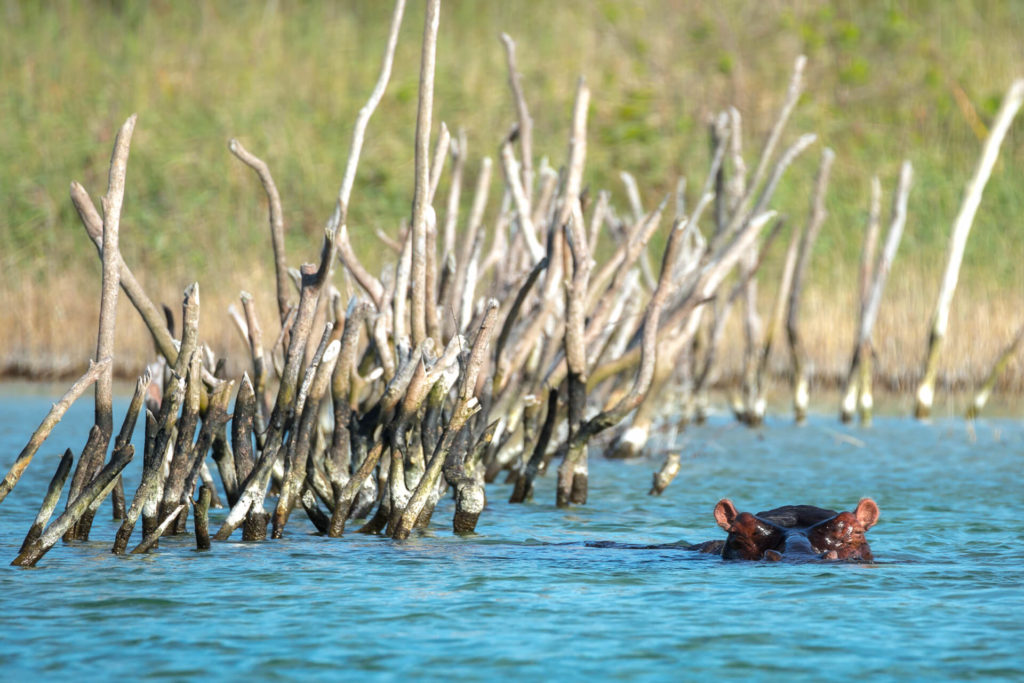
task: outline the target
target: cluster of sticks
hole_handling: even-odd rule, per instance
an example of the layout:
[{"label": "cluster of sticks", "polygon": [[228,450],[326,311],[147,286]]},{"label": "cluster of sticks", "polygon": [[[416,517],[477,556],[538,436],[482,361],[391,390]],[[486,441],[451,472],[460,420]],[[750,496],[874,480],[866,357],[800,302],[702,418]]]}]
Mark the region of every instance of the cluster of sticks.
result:
[{"label": "cluster of sticks", "polygon": [[[0,485],[0,502],[9,493],[56,422],[92,382],[96,382],[96,419],[72,479],[65,512],[47,526],[73,462],[71,451],[65,453],[15,564],[32,566],[60,539],[87,539],[98,505],[113,492],[115,517],[122,520],[112,551],[123,554],[141,515],[143,538],[133,553],[153,548],[162,534],[185,532],[185,509],[192,505],[197,546],[209,549],[208,507],[219,496],[206,457],[211,454],[230,510],[213,538],[224,541],[241,526],[244,541],[282,536],[292,510],[301,507],[320,533],[337,538],[351,519],[366,519],[360,530],[401,539],[428,523],[441,496],[454,497],[454,532],[473,532],[486,501],[485,485],[505,470],[514,485],[510,503],[531,499],[535,480],[558,457],[557,506],[587,502],[589,443],[633,415],[632,426],[621,433],[611,452],[623,456],[640,453],[657,406],[674,379],[699,418],[729,306],[744,297],[748,351],[743,393],[734,400],[737,417],[752,425],[764,418],[764,372],[774,333],[785,317],[794,360],[797,404],[806,410],[806,374],[797,324],[798,301],[810,250],[824,217],[823,199],[833,153],[824,150],[806,228],[793,231],[772,324],[762,336],[756,316],[756,273],[766,250],[783,227],[769,203],[788,166],[816,140],[808,134],[776,153],[801,89],[804,57],[798,58],[784,104],[751,173],[743,158],[740,114],[732,109],[713,120],[711,164],[692,212],[686,210],[684,181],[678,183],[660,269],[648,261],[647,246],[662,224],[670,196],[646,212],[632,178],[624,174],[633,216],[621,219],[604,191],[594,198],[583,188],[589,91],[582,79],[577,86],[565,163],[557,172],[544,159],[535,167],[530,116],[516,67],[514,42],[502,35],[518,120],[498,148],[505,189],[492,225],[485,225],[493,161],[481,160],[468,218],[460,219],[461,194],[468,156],[465,133],[452,137],[443,123],[431,152],[431,118],[439,0],[427,2],[415,144],[415,176],[411,218],[396,237],[379,235],[396,259],[377,276],[362,265],[348,236],[347,213],[365,130],[389,79],[405,1],[397,0],[378,82],[356,122],[346,170],[316,264],[287,269],[282,204],[267,164],[232,139],[229,151],[257,173],[268,197],[280,331],[267,350],[250,294],[231,313],[250,353],[251,371],[238,380],[225,377],[225,363],[199,342],[199,286],[193,283],[184,294],[180,340],[158,307],[149,299],[118,251],[118,233],[133,115],[117,135],[102,216],[84,188],[73,183],[71,197],[104,265],[96,361],[47,416]],[[123,289],[149,328],[162,360],[140,379],[109,460],[104,459],[112,437],[111,362],[116,300]],[[864,366],[879,295],[902,229],[910,171],[904,166],[885,252],[864,276],[863,317],[853,368]],[[144,404],[146,432],[141,480],[129,506],[119,476],[134,454],[130,438]],[[679,469],[679,457],[670,454],[651,491],[659,494]],[[442,222],[434,208],[440,181],[451,160]],[[713,227],[707,239],[698,226],[709,208]],[[343,264],[338,287],[333,280],[335,262]],[[870,237],[864,262],[872,261],[874,237]],[[602,236],[615,244],[598,249]]]}]

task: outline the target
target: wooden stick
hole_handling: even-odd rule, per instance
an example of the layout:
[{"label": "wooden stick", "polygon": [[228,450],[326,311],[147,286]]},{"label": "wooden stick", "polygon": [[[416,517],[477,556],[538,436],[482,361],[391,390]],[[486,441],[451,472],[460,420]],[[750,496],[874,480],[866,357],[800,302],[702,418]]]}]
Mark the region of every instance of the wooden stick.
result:
[{"label": "wooden stick", "polygon": [[197,547],[197,551],[205,551],[210,550],[211,546],[208,524],[208,514],[211,498],[211,490],[205,485],[200,487],[198,500],[194,504],[194,525]]},{"label": "wooden stick", "polygon": [[[871,191],[869,205],[868,221],[862,248],[859,273],[860,303],[858,325],[861,325],[869,296],[869,292],[873,279],[878,237],[880,231],[881,187],[879,178],[876,174],[871,181]],[[841,422],[846,423],[850,422],[856,410],[864,373],[862,372],[860,377],[854,376],[847,381],[841,394],[840,415]],[[854,350],[855,358],[852,363],[860,364],[860,358],[869,353],[870,349]],[[860,326],[856,337],[860,339]]]},{"label": "wooden stick", "polygon": [[427,337],[426,318],[426,303],[427,213],[429,206],[430,165],[429,150],[436,55],[437,36],[440,10],[440,0],[427,0],[422,46],[415,144],[415,176],[412,215],[412,263],[411,273],[412,311],[411,330],[413,345],[418,345]]},{"label": "wooden stick", "polygon": [[[163,398],[159,417],[153,420],[155,429],[152,440],[147,438],[146,449],[144,454],[142,475],[131,504],[116,535],[112,553],[123,554],[140,515],[158,499],[162,483],[165,454],[177,424],[178,410],[184,397],[185,379],[172,372]],[[151,416],[147,416],[148,426]],[[146,510],[147,515],[152,514]]]},{"label": "wooden stick", "polygon": [[312,445],[313,430],[319,417],[321,402],[330,385],[333,372],[340,353],[341,344],[339,340],[329,341],[330,329],[326,329],[321,348],[307,372],[312,372],[313,376],[297,428],[293,434],[286,460],[284,480],[278,502],[273,518],[273,538],[280,538],[296,496],[301,500],[301,492],[302,482],[305,476],[307,459],[311,458],[310,449]]},{"label": "wooden stick", "polygon": [[90,361],[88,369],[53,406],[20,453],[0,484],[0,503],[4,500],[18,482],[38,450],[68,409],[97,379],[112,362],[108,356],[97,362]]},{"label": "wooden stick", "polygon": [[966,414],[967,419],[974,419],[979,416],[993,390],[998,379],[1020,347],[1024,337],[1024,325],[1022,325],[1008,345],[1002,350],[982,386],[975,396]]},{"label": "wooden stick", "polygon": [[[107,194],[101,200],[103,211],[102,256],[102,289],[96,359],[113,357],[117,297],[120,286],[120,270],[117,258],[119,227],[125,189],[126,170],[130,144],[137,117],[134,113],[124,123],[116,137],[109,170]],[[107,441],[111,438],[113,429],[112,406],[112,365],[108,365],[97,381],[96,388],[95,424],[100,427]]]},{"label": "wooden stick", "polygon": [[1007,92],[986,140],[974,174],[967,186],[959,212],[954,222],[951,234],[948,259],[932,319],[927,352],[922,379],[916,392],[915,416],[920,419],[929,418],[934,398],[934,389],[938,371],[938,360],[948,326],[949,314],[958,279],[966,243],[985,187],[990,176],[1004,138],[1014,118],[1024,102],[1024,78],[1013,82]]},{"label": "wooden stick", "polygon": [[249,167],[258,175],[268,199],[270,232],[275,264],[278,309],[280,320],[283,322],[292,304],[289,300],[289,291],[287,259],[284,240],[284,220],[280,196],[267,164],[259,158],[247,151],[237,139],[233,138],[229,141],[228,147],[232,154]]},{"label": "wooden stick", "polygon": [[192,359],[186,378],[186,387],[182,412],[177,424],[177,432],[172,455],[164,485],[159,516],[161,520],[177,507],[184,492],[186,477],[190,469],[194,438],[199,422],[199,369],[201,361],[197,352],[193,352]]},{"label": "wooden stick", "polygon": [[[119,252],[116,256],[120,268],[119,279],[121,287],[139,313],[151,334],[160,353],[172,364],[176,361],[178,353],[173,337],[167,326],[163,313],[149,298]],[[70,193],[71,198],[86,231],[102,257],[102,220],[86,190],[78,183],[72,181]]]},{"label": "wooden stick", "polygon": [[457,328],[452,330],[452,334],[460,333],[465,329],[461,322],[464,316],[463,295],[467,288],[467,282],[474,254],[480,247],[478,242],[482,237],[480,230],[489,194],[492,166],[491,157],[485,157],[481,162],[474,193],[473,201],[468,220],[467,229],[456,262],[456,269],[448,305],[455,318]]},{"label": "wooden stick", "polygon": [[515,43],[509,35],[501,32],[500,37],[505,49],[509,75],[509,84],[513,97],[516,109],[518,122],[518,137],[521,153],[522,162],[521,171],[521,182],[525,195],[525,204],[529,207],[532,203],[531,198],[533,183],[533,165],[532,161],[533,147],[532,138],[533,123],[529,113],[522,86],[522,77],[517,68],[515,56]]},{"label": "wooden stick", "polygon": [[134,447],[129,444],[125,449],[116,452],[112,458],[89,483],[75,500],[66,508],[65,512],[42,533],[39,539],[33,542],[17,556],[12,566],[33,567],[81,517],[97,497],[105,497],[114,486],[118,475],[131,460],[134,453]]},{"label": "wooden stick", "polygon": [[823,151],[816,182],[808,223],[803,233],[789,298],[786,327],[793,365],[794,409],[796,423],[801,424],[805,421],[809,397],[806,365],[807,361],[807,353],[800,335],[798,326],[800,303],[804,281],[812,250],[825,219],[824,198],[831,166],[835,155],[827,148]]},{"label": "wooden stick", "polygon": [[[377,82],[367,102],[359,111],[353,129],[352,139],[345,171],[338,195],[335,211],[328,225],[338,228],[346,225],[349,202],[369,121],[383,97],[391,74],[397,42],[405,7],[405,0],[396,0],[392,15],[388,36]],[[338,231],[339,247],[343,241],[347,248],[339,248],[339,252],[349,269],[356,261],[350,262],[345,257],[351,253],[351,247],[348,243],[347,232]]]},{"label": "wooden stick", "polygon": [[557,498],[559,506],[586,503],[588,470],[586,442],[575,439],[583,421],[586,398],[587,360],[585,334],[586,303],[591,269],[591,259],[578,202],[586,150],[586,127],[590,93],[584,82],[580,78],[575,101],[568,157],[568,173],[562,207],[556,224],[565,230],[572,257],[573,276],[566,293],[566,313],[564,348],[567,366],[568,418],[568,437],[572,443],[559,469]]},{"label": "wooden stick", "polygon": [[501,147],[502,168],[504,172],[506,181],[516,205],[519,228],[534,263],[538,262],[544,255],[544,248],[540,243],[537,237],[537,232],[532,220],[532,211],[526,191],[521,182],[521,177],[518,164],[514,156],[511,138],[507,137]]},{"label": "wooden stick", "polygon": [[[456,227],[458,217],[468,142],[465,129],[459,129],[457,140],[450,146],[453,162],[452,175],[446,208],[443,232],[443,246],[442,253],[445,258],[454,258],[455,253]],[[443,305],[447,305],[448,299],[439,294],[439,302]]]},{"label": "wooden stick", "polygon": [[176,508],[169,513],[159,525],[142,540],[136,547],[131,550],[130,554],[142,554],[147,552],[157,545],[159,539],[168,528],[177,521],[178,517],[185,508],[186,504],[179,504]]},{"label": "wooden stick", "polygon": [[[148,369],[137,381],[135,390],[119,432],[114,444],[114,452],[124,449],[130,442],[136,426],[138,417],[142,409],[151,378]],[[92,521],[104,498],[97,498],[76,526],[76,534],[77,540],[88,540],[89,533]],[[114,519],[119,520],[123,519],[126,513],[123,488],[119,474],[113,490],[114,495],[120,490],[120,510],[116,509],[119,505],[115,497],[114,503],[115,511]]]},{"label": "wooden stick", "polygon": [[70,472],[74,458],[71,450],[67,449],[61,459],[48,487],[39,511],[22,544],[19,553],[24,553],[33,543],[39,539],[59,500],[61,492]]},{"label": "wooden stick", "polygon": [[676,453],[669,453],[659,471],[653,475],[653,480],[652,487],[648,494],[660,496],[677,475],[681,468],[680,459],[680,454]]},{"label": "wooden stick", "polygon": [[[861,369],[860,365],[869,359],[872,332],[880,307],[882,293],[904,230],[907,216],[907,204],[913,176],[913,168],[909,161],[904,161],[893,200],[890,224],[883,250],[872,269],[873,279],[863,306],[863,311],[850,368],[845,383],[848,388],[855,383],[855,374]],[[870,420],[870,398],[868,404],[862,406],[862,419]],[[861,389],[866,389],[870,397],[870,390],[866,385]]]},{"label": "wooden stick", "polygon": [[479,402],[474,395],[480,370],[485,362],[492,329],[496,323],[498,304],[496,300],[492,299],[488,301],[486,313],[475,338],[460,382],[458,398],[441,440],[435,448],[427,468],[392,534],[393,539],[400,540],[407,538],[424,508],[428,497],[435,486],[445,461],[454,444],[459,433],[468,421],[479,409]]},{"label": "wooden stick", "polygon": [[433,206],[434,202],[450,147],[451,143],[451,134],[445,122],[441,121],[433,155],[430,163],[429,186],[427,201],[428,205]]}]

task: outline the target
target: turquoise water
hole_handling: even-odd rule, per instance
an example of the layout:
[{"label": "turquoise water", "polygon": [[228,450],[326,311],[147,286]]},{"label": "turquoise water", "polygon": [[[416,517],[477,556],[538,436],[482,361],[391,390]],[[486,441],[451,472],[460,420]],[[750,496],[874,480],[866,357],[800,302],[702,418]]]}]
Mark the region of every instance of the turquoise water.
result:
[{"label": "turquoise water", "polygon": [[[554,508],[553,477],[540,480],[534,504],[507,505],[508,485],[494,485],[476,536],[461,539],[450,534],[451,506],[440,505],[429,533],[402,543],[354,534],[336,540],[317,537],[301,512],[294,514],[282,541],[215,543],[212,552],[196,553],[190,538],[164,539],[159,550],[145,557],[113,557],[108,551],[116,528],[105,505],[88,544],[58,545],[32,571],[5,566],[13,559],[64,447],[81,448],[93,416],[89,398],[73,408],[0,509],[0,670],[5,680],[137,677],[173,679],[398,679],[489,680],[507,678],[584,680],[769,679],[795,680],[1024,678],[1024,504],[1024,424],[1016,420],[942,421],[925,426],[905,418],[881,418],[870,431],[842,427],[830,416],[817,416],[801,429],[780,418],[754,432],[723,418],[684,434],[682,473],[660,499],[646,495],[659,459],[625,463],[592,458],[590,504],[567,511]],[[641,550],[585,547],[589,539],[636,543],[692,542],[724,537],[710,513],[717,499],[728,496],[742,509],[755,511],[793,502],[850,510],[861,496],[871,496],[881,505],[881,521],[869,534],[877,565],[737,563],[675,549]],[[20,391],[0,397],[0,466],[5,471],[60,392]],[[126,477],[130,496],[140,465],[133,462]]]}]

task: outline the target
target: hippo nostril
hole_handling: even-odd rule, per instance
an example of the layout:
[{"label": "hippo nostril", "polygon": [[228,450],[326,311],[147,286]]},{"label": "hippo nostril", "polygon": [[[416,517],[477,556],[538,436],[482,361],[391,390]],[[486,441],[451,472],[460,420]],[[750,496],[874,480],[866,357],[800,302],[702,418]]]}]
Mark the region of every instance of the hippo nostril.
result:
[{"label": "hippo nostril", "polygon": [[815,555],[819,555],[814,550],[808,538],[801,534],[792,534],[786,538],[785,549],[785,553],[789,555],[800,555],[804,556]]},{"label": "hippo nostril", "polygon": [[782,560],[783,556],[780,552],[773,550],[769,549],[764,552],[763,557],[765,561],[777,562]]}]

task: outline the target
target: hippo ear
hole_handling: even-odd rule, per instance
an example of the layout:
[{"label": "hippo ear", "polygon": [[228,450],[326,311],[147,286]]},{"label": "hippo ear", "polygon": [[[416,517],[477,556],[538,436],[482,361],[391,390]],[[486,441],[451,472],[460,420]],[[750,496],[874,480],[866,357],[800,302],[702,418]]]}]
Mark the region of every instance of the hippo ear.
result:
[{"label": "hippo ear", "polygon": [[855,510],[855,515],[859,523],[865,531],[876,524],[880,515],[880,511],[878,505],[870,498],[862,498],[859,502]]},{"label": "hippo ear", "polygon": [[733,522],[739,513],[730,499],[726,499],[719,500],[714,509],[714,514],[716,521],[720,527],[729,532]]}]

